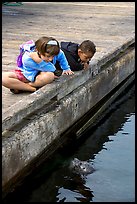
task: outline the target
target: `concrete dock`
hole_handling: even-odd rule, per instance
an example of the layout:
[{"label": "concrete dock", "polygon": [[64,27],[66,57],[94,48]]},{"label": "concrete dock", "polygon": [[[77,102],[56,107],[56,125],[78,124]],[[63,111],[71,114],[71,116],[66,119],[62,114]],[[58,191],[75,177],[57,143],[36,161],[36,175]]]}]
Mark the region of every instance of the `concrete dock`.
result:
[{"label": "concrete dock", "polygon": [[73,76],[62,76],[51,84],[45,86],[34,93],[24,93],[16,95],[12,94],[7,88],[2,87],[2,176],[3,190],[7,189],[14,184],[16,180],[29,165],[44,151],[49,148],[50,144],[71,126],[75,123],[98,102],[120,84],[128,78],[132,82],[135,69],[134,61],[135,61],[134,53],[135,33],[135,2],[40,2],[33,3],[24,1],[22,6],[10,6],[2,5],[2,71],[13,70],[16,66],[16,58],[19,52],[19,45],[26,41],[31,39],[36,40],[42,36],[50,36],[54,37],[59,41],[70,41],[79,43],[86,39],[92,40],[96,45],[97,51],[90,63],[90,69],[78,72]]}]

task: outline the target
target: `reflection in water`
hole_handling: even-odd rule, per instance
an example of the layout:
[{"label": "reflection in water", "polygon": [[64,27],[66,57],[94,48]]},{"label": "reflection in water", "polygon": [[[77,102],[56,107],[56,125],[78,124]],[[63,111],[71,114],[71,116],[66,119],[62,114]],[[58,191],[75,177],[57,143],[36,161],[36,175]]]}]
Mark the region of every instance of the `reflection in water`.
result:
[{"label": "reflection in water", "polygon": [[[135,134],[134,130],[135,102],[135,95],[134,88],[133,86],[127,94],[124,93],[125,100],[120,103],[115,102],[113,109],[99,125],[96,129],[89,128],[87,131],[79,141],[71,146],[63,148],[47,163],[43,164],[31,177],[27,178],[27,180],[15,193],[11,193],[4,201],[13,201],[18,202],[22,201],[27,202],[92,202],[109,202],[113,201],[120,202],[133,202],[135,194],[134,183],[135,178],[134,157],[135,159],[134,150],[134,140]],[[78,174],[69,168],[70,162],[75,158],[87,162],[95,167],[95,171],[93,174],[85,175]]]}]

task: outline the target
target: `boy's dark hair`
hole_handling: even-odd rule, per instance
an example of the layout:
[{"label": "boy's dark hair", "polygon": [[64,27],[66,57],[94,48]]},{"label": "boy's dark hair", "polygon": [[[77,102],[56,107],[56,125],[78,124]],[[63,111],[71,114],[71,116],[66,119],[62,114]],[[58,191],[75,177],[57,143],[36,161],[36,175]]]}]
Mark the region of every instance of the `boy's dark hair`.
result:
[{"label": "boy's dark hair", "polygon": [[[47,53],[52,56],[57,55],[58,55],[58,54],[60,50],[59,43],[55,38],[51,37],[42,37],[40,38],[35,42],[36,48],[39,53],[43,55],[45,55],[45,53]],[[51,45],[50,43],[51,41]]]},{"label": "boy's dark hair", "polygon": [[83,50],[82,51],[82,52],[87,53],[91,52],[92,53],[94,54],[96,52],[96,48],[95,44],[91,41],[90,40],[86,40],[84,41],[79,45],[79,49]]}]

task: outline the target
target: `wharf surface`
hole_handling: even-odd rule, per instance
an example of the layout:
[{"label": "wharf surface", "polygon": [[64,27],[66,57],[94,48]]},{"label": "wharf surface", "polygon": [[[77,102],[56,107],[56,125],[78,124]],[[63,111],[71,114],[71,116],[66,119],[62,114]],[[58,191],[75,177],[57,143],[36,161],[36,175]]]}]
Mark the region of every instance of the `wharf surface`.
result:
[{"label": "wharf surface", "polygon": [[[93,59],[99,60],[99,58],[108,53],[113,52],[119,45],[124,44],[130,40],[134,39],[135,31],[135,2],[21,2],[24,4],[20,6],[2,6],[2,71],[6,71],[14,69],[16,66],[16,58],[19,52],[19,45],[26,41],[31,39],[36,40],[42,36],[51,36],[55,37],[59,41],[70,41],[80,43],[86,39],[90,39],[96,44],[97,48],[97,52]],[[2,112],[5,112],[7,108],[11,107],[14,104],[23,99],[24,96],[28,95],[28,93],[25,93],[17,95],[12,94],[6,87],[2,87]]]}]

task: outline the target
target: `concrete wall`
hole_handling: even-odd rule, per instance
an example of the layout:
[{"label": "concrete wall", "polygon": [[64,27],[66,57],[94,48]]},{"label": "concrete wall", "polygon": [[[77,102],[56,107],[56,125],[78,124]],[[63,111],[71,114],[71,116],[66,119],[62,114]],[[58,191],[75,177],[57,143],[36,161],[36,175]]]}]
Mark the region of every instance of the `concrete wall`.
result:
[{"label": "concrete wall", "polygon": [[[103,98],[128,77],[134,73],[135,69],[135,60],[134,39],[131,39],[118,47],[112,52],[102,56],[98,61],[91,61],[89,70],[78,71],[74,76],[67,77],[63,76],[56,80],[52,85],[50,84],[31,94],[25,97],[14,106],[14,105],[3,114],[3,121],[2,150],[2,181],[3,189],[7,185],[15,182],[14,178],[21,173],[24,168],[31,164],[41,153],[47,149],[50,149],[50,145],[56,140],[58,140],[60,135],[70,127]],[[56,151],[57,146],[55,146]]]}]

